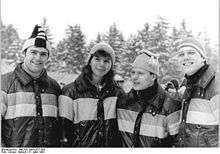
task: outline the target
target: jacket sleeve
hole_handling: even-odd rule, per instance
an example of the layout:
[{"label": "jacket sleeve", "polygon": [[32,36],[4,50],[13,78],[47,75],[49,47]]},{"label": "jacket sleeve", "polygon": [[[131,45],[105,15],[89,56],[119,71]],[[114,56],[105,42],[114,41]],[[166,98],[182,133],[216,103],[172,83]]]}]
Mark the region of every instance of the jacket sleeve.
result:
[{"label": "jacket sleeve", "polygon": [[[5,114],[7,110],[7,94],[3,91],[1,91],[0,99],[0,103],[1,117],[1,121],[2,123]],[[3,137],[1,137],[1,147],[5,147],[5,143]]]},{"label": "jacket sleeve", "polygon": [[0,101],[0,105],[1,117],[4,117],[7,110],[7,96],[6,91],[5,93],[2,89],[1,91]]},{"label": "jacket sleeve", "polygon": [[127,102],[127,95],[123,89],[119,87],[117,87],[117,93],[116,91],[117,101],[116,108],[118,108],[122,106],[125,106]]},{"label": "jacket sleeve", "polygon": [[169,134],[166,140],[166,144],[169,146],[176,146],[177,142],[178,142],[177,138],[179,130],[180,122],[180,114],[181,106],[181,102],[175,99],[172,98],[168,98],[167,97],[165,106],[166,110],[166,122],[168,133]]},{"label": "jacket sleeve", "polygon": [[59,97],[58,103],[59,105],[59,114],[60,132],[60,142],[61,146],[63,146],[67,147],[71,146],[73,141],[74,135],[74,127],[73,122],[74,118],[73,103],[73,99],[71,98],[69,93],[68,90],[63,89],[62,92],[62,93]]},{"label": "jacket sleeve", "polygon": [[[0,100],[0,104],[1,118],[1,122],[4,120],[6,112],[7,112],[8,105],[7,92],[8,86],[6,86],[10,83],[7,81],[7,77],[3,76],[2,75],[1,85],[1,89]],[[6,143],[1,135],[1,147],[5,147]],[[2,127],[1,130],[2,132]]]},{"label": "jacket sleeve", "polygon": [[217,124],[219,124],[219,104],[220,90],[219,86],[220,80],[219,73],[216,74],[219,74],[215,77],[217,78],[213,80],[207,89],[208,89],[206,93],[207,93],[208,96],[207,96],[209,100],[209,105],[213,115]]}]

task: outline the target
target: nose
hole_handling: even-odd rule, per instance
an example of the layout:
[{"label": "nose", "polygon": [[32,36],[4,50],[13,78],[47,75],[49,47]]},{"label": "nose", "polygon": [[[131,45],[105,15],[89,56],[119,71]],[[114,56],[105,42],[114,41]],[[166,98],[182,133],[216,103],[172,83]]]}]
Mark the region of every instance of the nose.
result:
[{"label": "nose", "polygon": [[186,60],[190,57],[185,53],[183,53],[182,58],[181,56],[180,60]]},{"label": "nose", "polygon": [[137,80],[138,76],[137,73],[133,73],[131,76],[131,78],[133,81]]},{"label": "nose", "polygon": [[37,53],[35,57],[36,59],[40,59],[41,57],[40,53]]},{"label": "nose", "polygon": [[100,60],[98,64],[100,65],[98,66],[103,66],[104,68],[105,64],[104,60]]}]

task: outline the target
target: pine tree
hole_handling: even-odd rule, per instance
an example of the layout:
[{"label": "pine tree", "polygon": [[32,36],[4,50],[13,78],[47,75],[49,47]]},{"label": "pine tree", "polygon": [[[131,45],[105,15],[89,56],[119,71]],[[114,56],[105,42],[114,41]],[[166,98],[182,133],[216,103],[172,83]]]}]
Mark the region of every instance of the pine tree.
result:
[{"label": "pine tree", "polygon": [[121,65],[122,57],[122,53],[123,53],[125,48],[124,45],[125,43],[124,38],[122,34],[117,28],[116,24],[114,22],[112,26],[110,26],[109,31],[107,35],[103,36],[103,40],[107,42],[114,50],[116,55],[115,67],[116,73],[121,74],[123,73],[123,69]]},{"label": "pine tree", "polygon": [[197,39],[200,40],[204,48],[207,61],[207,63],[212,65],[216,70],[218,65],[219,66],[218,45],[215,45],[211,43],[211,40],[208,35],[207,32],[199,32],[197,36]]},{"label": "pine tree", "polygon": [[161,53],[167,53],[168,51],[167,49],[169,45],[169,35],[168,37],[169,24],[166,19],[162,18],[163,17],[158,17],[157,21],[155,22],[155,26],[153,26],[153,28],[150,33],[150,36],[151,40],[149,41],[150,45],[149,44],[148,50],[152,51],[153,52],[158,54]]},{"label": "pine tree", "polygon": [[122,59],[121,64],[123,72],[122,76],[125,78],[128,78],[130,75],[131,67],[132,69],[131,65],[137,56],[139,51],[143,50],[142,49],[142,40],[136,35],[130,35],[130,36],[127,40],[125,44],[125,49],[123,53],[122,54]]},{"label": "pine tree", "polygon": [[15,66],[19,63],[23,61],[23,55],[21,51],[22,50],[22,46],[24,42],[20,40],[14,40],[14,41],[9,47],[7,51],[7,56],[4,58],[9,59],[10,59],[12,63],[10,64],[14,66]]},{"label": "pine tree", "polygon": [[12,24],[10,24],[7,26],[5,26],[1,21],[1,30],[0,28],[1,32],[1,59],[6,58],[6,59],[10,57],[8,54],[16,54],[14,53],[10,53],[9,48],[16,40],[19,41],[20,39],[16,29],[14,28]]},{"label": "pine tree", "polygon": [[71,26],[69,25],[67,30],[66,31],[67,38],[62,40],[58,45],[57,48],[58,59],[61,64],[62,68],[66,68],[62,70],[71,73],[79,73],[85,63],[86,48],[85,47],[85,37],[81,30],[80,26],[79,25]]},{"label": "pine tree", "polygon": [[150,31],[150,27],[149,23],[145,23],[144,26],[144,28],[140,31],[138,31],[138,39],[139,37],[142,43],[141,44],[142,48],[146,49],[150,48],[148,47],[152,45],[150,44],[152,37],[151,39]]}]

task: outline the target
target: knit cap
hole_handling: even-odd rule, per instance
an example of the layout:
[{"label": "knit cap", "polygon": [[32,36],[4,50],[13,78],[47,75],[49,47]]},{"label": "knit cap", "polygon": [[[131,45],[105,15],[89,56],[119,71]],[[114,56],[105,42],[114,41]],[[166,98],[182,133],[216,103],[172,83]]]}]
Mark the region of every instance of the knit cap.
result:
[{"label": "knit cap", "polygon": [[48,54],[51,50],[51,46],[47,38],[46,33],[41,26],[35,25],[35,26],[31,35],[29,38],[29,39],[26,40],[23,46],[22,51],[24,53],[28,47],[32,46],[41,47],[42,47],[48,50]]},{"label": "knit cap", "polygon": [[99,50],[103,50],[108,53],[111,57],[112,59],[112,63],[114,64],[115,63],[115,59],[116,59],[115,53],[113,49],[109,44],[102,42],[99,43],[95,45],[94,46],[91,50],[90,52],[90,56],[89,57],[91,57],[91,55],[92,55]]},{"label": "knit cap", "polygon": [[153,73],[157,75],[159,75],[159,66],[158,55],[155,54],[147,50],[143,50],[139,53],[141,54],[137,56],[132,65],[134,67],[140,68]]},{"label": "knit cap", "polygon": [[197,52],[204,58],[206,58],[205,54],[205,50],[202,44],[203,43],[201,43],[197,40],[194,38],[190,37],[188,38],[187,38],[181,41],[177,47],[177,53],[175,55],[179,53],[180,53],[180,49],[183,47],[191,47],[195,49],[196,49]]}]

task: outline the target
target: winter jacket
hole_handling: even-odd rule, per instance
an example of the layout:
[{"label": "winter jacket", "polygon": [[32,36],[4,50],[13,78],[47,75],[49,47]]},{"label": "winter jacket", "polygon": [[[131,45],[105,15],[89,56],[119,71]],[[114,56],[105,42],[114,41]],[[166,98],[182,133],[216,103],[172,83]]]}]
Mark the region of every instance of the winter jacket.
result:
[{"label": "winter jacket", "polygon": [[117,122],[116,117],[116,105],[121,99],[124,94],[122,89],[117,86],[115,82],[111,81],[106,82],[103,88],[98,88],[90,83],[92,82],[85,73],[82,73],[74,82],[67,85],[62,89],[62,94],[59,98],[59,116],[61,117],[62,133],[62,139],[61,141],[63,146],[76,147],[114,147],[121,146],[120,141]]},{"label": "winter jacket", "polygon": [[155,84],[155,85],[144,90],[138,91],[132,89],[128,94],[126,103],[120,105],[117,110],[118,118],[118,123],[120,132],[122,137],[123,147],[168,147],[173,146],[176,142],[176,136],[178,132],[179,124],[179,119],[181,104],[176,100],[172,99],[170,95],[162,89],[161,85]]},{"label": "winter jacket", "polygon": [[186,89],[183,96],[182,107],[181,123],[180,128],[180,132],[178,137],[179,143],[177,144],[181,147],[218,147],[218,140],[219,136],[218,134],[219,126],[218,128],[219,122],[219,93],[217,90],[217,82],[214,70],[208,65],[203,66],[198,72],[191,76],[186,78],[185,83]]},{"label": "winter jacket", "polygon": [[2,93],[0,105],[1,105],[2,126],[1,128],[2,146],[11,147],[45,147],[58,146],[58,123],[57,116],[58,97],[61,92],[61,90],[57,82],[48,76],[47,75],[46,70],[38,79],[34,79],[30,76],[22,69],[21,64],[19,64],[14,71],[3,75],[1,82],[1,91]]}]

